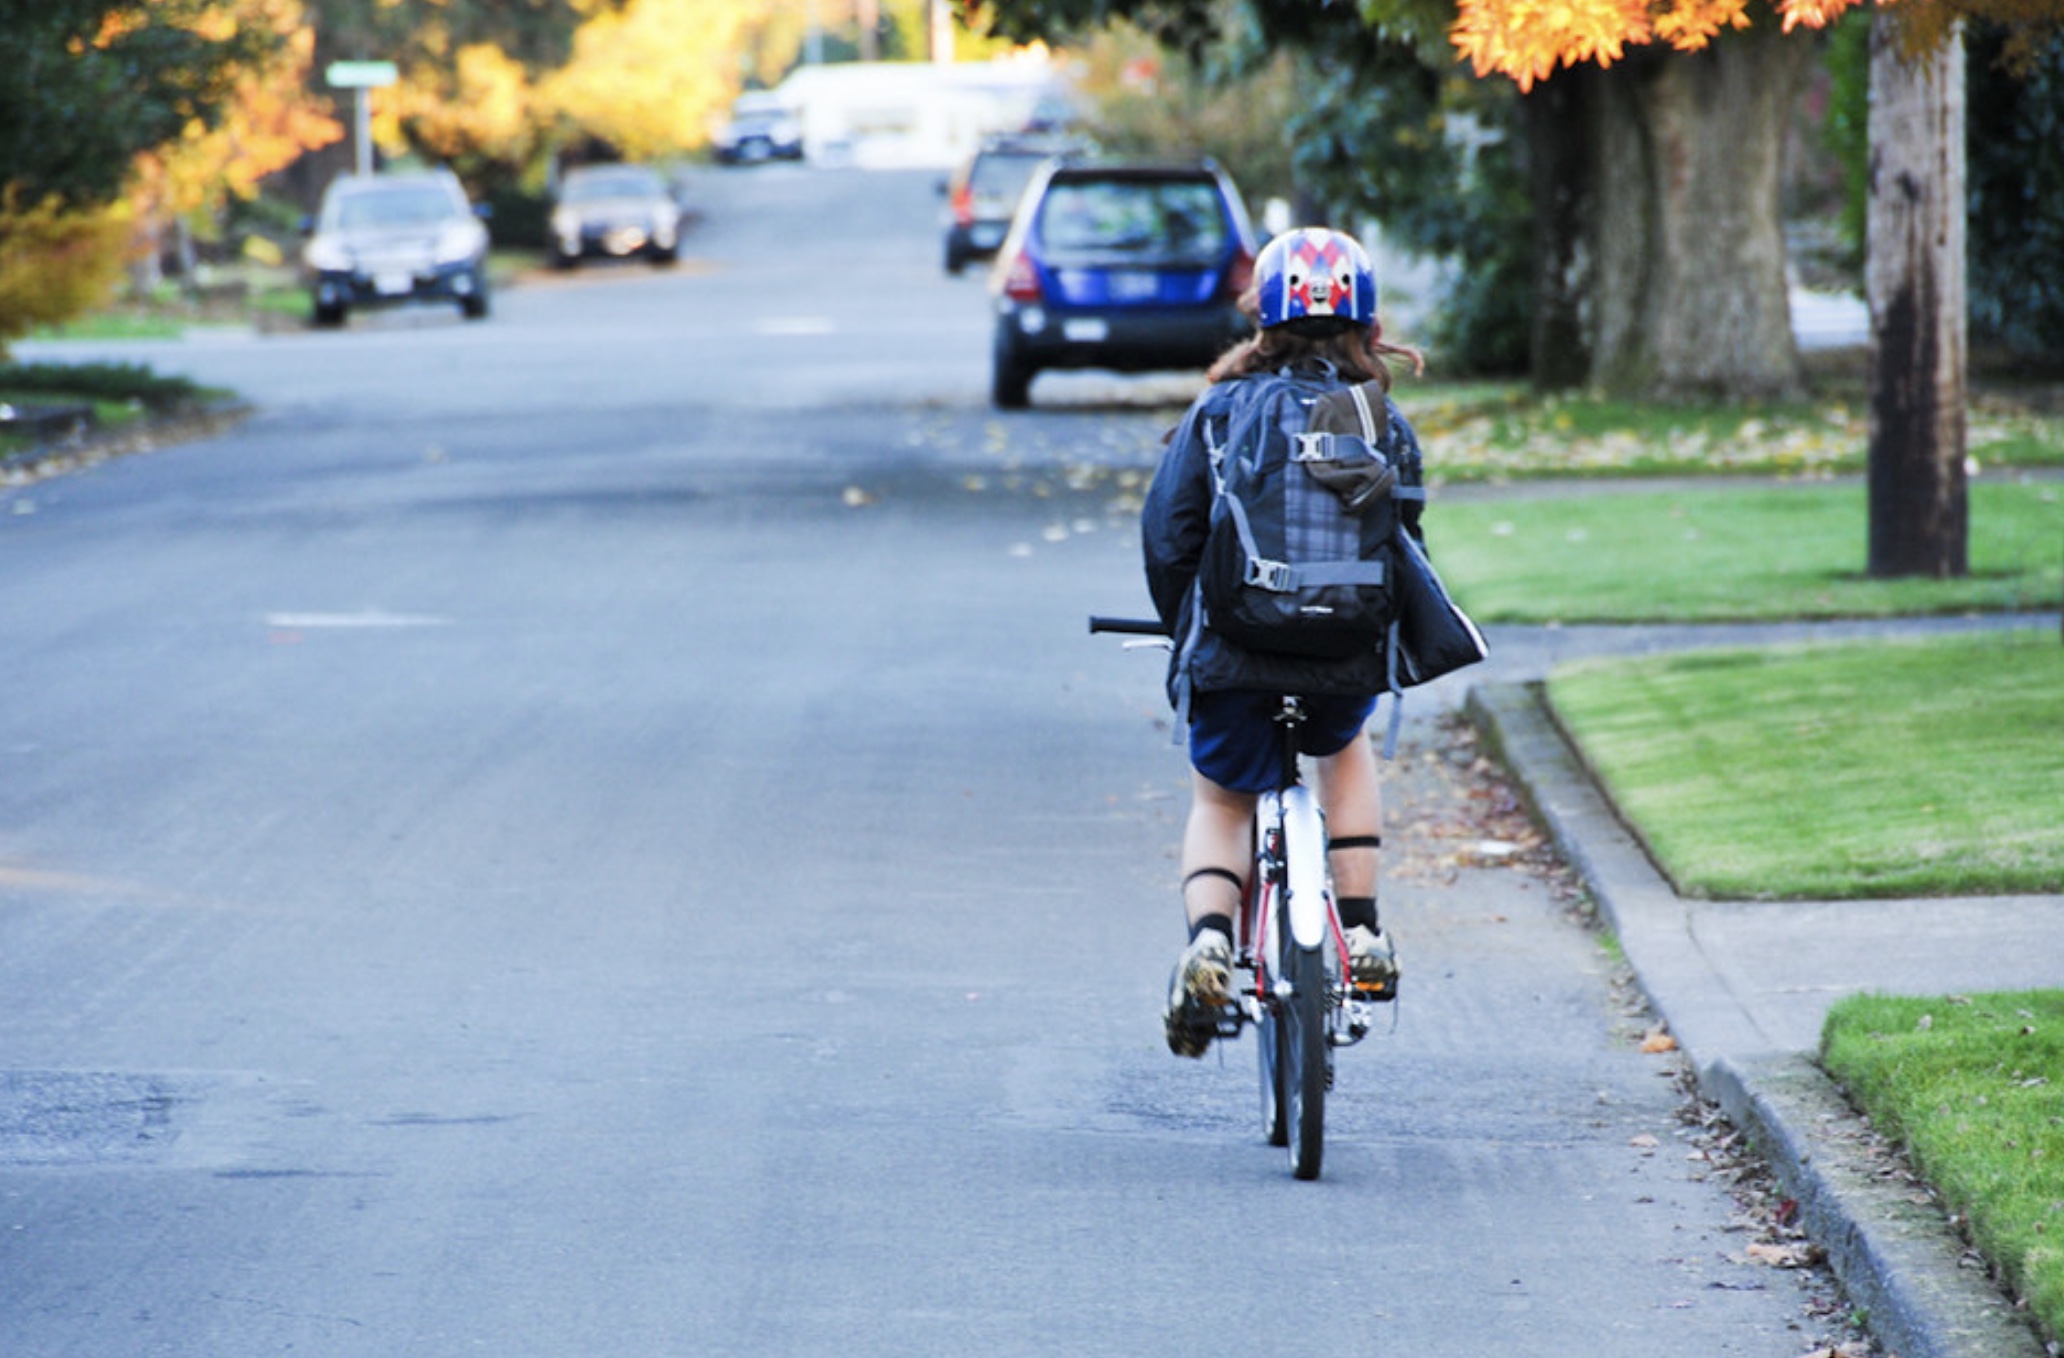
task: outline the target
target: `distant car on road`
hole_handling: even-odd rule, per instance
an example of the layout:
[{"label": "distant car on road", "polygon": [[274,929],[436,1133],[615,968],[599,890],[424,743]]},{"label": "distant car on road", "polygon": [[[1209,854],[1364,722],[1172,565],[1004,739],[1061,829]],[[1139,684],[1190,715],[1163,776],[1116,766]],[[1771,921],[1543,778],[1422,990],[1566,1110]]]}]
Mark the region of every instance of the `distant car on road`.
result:
[{"label": "distant car on road", "polygon": [[947,183],[948,210],[944,240],[944,267],[948,274],[959,274],[972,261],[993,257],[1003,240],[1022,192],[1041,163],[1054,156],[1084,150],[1082,142],[1048,137],[996,137],[989,140],[955,171]]},{"label": "distant car on road", "polygon": [[1049,160],[1027,186],[991,273],[990,286],[995,313],[991,402],[1001,409],[1025,406],[1033,377],[1044,368],[1107,368],[1126,372],[1204,366],[1251,328],[1235,304],[1251,282],[1257,241],[1243,202],[1231,178],[1210,161],[1182,164]]},{"label": "distant car on road", "polygon": [[801,160],[804,154],[802,127],[796,112],[772,91],[755,91],[740,95],[733,105],[728,122],[715,133],[713,148],[717,159],[724,164],[748,164],[774,160]]},{"label": "distant car on road", "polygon": [[572,268],[586,257],[619,258],[640,255],[655,263],[671,263],[677,260],[681,211],[665,180],[650,167],[627,164],[605,164],[575,167],[564,173],[550,220],[552,262],[560,268]]},{"label": "distant car on road", "polygon": [[456,177],[447,171],[339,177],[327,190],[302,251],[302,272],[311,296],[313,321],[320,326],[341,326],[350,310],[430,301],[455,302],[467,319],[483,319],[489,312],[488,233],[482,221],[484,210],[473,207]]}]

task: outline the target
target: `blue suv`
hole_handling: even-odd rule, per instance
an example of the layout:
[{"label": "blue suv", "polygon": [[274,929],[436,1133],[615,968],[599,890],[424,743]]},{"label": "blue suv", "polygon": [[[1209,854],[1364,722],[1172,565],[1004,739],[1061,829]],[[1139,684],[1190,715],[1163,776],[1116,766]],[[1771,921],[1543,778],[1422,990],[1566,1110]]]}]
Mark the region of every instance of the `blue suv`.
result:
[{"label": "blue suv", "polygon": [[1257,240],[1236,186],[1211,162],[1177,165],[1127,162],[1061,161],[1044,165],[1027,185],[990,279],[995,317],[991,396],[999,409],[1027,406],[1031,381],[1039,371],[1052,368],[1102,368],[1125,371],[1204,367],[1251,328],[1235,303],[1251,282]]}]

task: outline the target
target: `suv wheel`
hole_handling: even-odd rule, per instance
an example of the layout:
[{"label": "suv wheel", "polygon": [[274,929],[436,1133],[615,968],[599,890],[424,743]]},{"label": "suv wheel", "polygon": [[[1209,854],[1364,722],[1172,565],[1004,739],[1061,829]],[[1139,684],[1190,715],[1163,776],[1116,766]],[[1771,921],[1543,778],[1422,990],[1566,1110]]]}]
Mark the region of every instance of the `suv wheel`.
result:
[{"label": "suv wheel", "polygon": [[1000,409],[1023,409],[1029,405],[1029,387],[1037,369],[1018,357],[1006,347],[999,345],[993,355],[991,398],[993,405]]}]

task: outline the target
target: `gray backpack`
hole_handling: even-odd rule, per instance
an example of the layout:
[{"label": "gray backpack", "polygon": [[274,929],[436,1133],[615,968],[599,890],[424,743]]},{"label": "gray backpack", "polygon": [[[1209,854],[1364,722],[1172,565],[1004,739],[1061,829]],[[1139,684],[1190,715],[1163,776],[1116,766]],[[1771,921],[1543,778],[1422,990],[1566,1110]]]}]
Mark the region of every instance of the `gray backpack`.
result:
[{"label": "gray backpack", "polygon": [[1197,582],[1206,626],[1249,650],[1334,661],[1384,648],[1396,613],[1395,535],[1400,529],[1400,501],[1421,498],[1417,465],[1396,466],[1388,452],[1389,421],[1383,392],[1374,382],[1353,386],[1289,374],[1249,380],[1228,418],[1225,446],[1210,448],[1216,492]]}]

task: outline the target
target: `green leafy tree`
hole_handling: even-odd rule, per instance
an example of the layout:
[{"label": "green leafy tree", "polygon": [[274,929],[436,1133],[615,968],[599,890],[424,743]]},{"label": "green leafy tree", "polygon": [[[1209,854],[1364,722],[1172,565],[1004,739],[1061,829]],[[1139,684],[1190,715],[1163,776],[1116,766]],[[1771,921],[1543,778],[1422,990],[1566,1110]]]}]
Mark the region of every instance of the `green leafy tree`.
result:
[{"label": "green leafy tree", "polygon": [[65,319],[101,298],[118,273],[128,225],[120,201],[138,154],[217,123],[234,96],[237,75],[280,39],[276,31],[223,24],[206,0],[0,0],[0,350],[36,323]]},{"label": "green leafy tree", "polygon": [[122,193],[135,154],[176,138],[193,121],[213,125],[231,94],[238,67],[259,54],[253,45],[276,39],[259,29],[210,32],[205,0],[0,0],[0,185],[30,203],[52,195],[69,207],[86,208],[110,203]]},{"label": "green leafy tree", "polygon": [[2064,363],[2064,170],[2064,37],[2029,55],[2023,71],[2007,66],[2006,33],[1994,28],[1975,30],[1971,39],[1968,103],[1968,295],[1973,331],[2021,360]]}]

